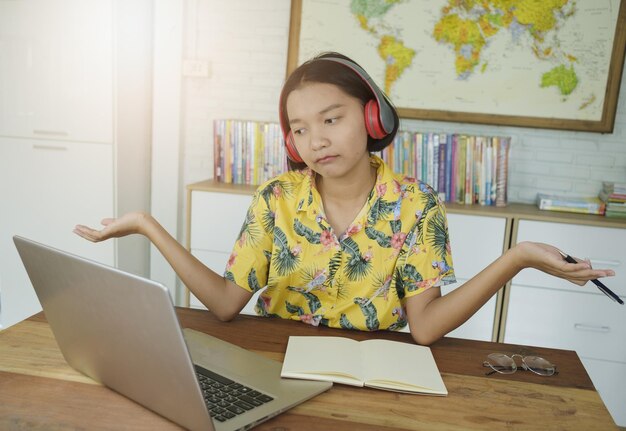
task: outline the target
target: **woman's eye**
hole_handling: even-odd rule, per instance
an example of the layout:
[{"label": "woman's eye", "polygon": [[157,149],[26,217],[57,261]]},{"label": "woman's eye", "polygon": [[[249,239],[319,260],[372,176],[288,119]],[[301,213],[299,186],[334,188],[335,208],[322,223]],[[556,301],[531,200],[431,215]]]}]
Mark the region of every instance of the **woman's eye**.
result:
[{"label": "woman's eye", "polygon": [[295,135],[300,135],[305,131],[302,129],[296,129],[291,132]]},{"label": "woman's eye", "polygon": [[336,117],[332,118],[329,118],[325,120],[325,124],[335,124],[337,122],[338,118]]}]

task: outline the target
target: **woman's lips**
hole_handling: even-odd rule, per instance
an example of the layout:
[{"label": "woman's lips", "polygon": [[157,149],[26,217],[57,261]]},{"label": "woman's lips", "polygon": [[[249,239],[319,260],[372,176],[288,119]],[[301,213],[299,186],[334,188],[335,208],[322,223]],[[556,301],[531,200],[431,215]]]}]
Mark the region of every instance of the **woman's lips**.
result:
[{"label": "woman's lips", "polygon": [[323,164],[329,163],[333,161],[334,161],[337,156],[326,156],[316,160],[316,163]]}]

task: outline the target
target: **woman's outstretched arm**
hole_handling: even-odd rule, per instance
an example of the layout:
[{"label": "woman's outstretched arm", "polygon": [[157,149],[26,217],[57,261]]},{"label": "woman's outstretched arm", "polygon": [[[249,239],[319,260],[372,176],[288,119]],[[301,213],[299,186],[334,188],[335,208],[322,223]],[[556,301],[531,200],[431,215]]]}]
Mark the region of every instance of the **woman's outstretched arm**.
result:
[{"label": "woman's outstretched arm", "polygon": [[439,288],[431,288],[418,295],[408,298],[406,303],[407,317],[413,338],[417,343],[425,345],[431,344],[465,322],[503,286],[520,271],[525,268],[534,268],[554,276],[565,279],[579,285],[584,285],[588,280],[614,275],[613,270],[599,269],[592,269],[588,262],[569,263],[565,261],[557,248],[546,244],[530,242],[522,242],[509,250],[471,279],[445,296],[441,296]]},{"label": "woman's outstretched arm", "polygon": [[236,316],[251,298],[252,294],[239,286],[208,268],[179,243],[150,215],[142,212],[133,212],[116,219],[109,218],[102,221],[104,227],[100,230],[81,225],[75,227],[74,232],[80,236],[93,242],[98,242],[113,238],[121,237],[133,234],[141,234],[148,238],[163,255],[183,282],[198,299],[221,320],[225,321],[230,320]]}]

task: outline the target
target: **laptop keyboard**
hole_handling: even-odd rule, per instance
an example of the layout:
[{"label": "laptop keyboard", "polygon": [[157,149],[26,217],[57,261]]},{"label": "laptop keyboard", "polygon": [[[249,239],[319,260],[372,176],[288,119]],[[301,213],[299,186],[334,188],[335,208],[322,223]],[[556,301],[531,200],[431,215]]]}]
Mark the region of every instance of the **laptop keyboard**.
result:
[{"label": "laptop keyboard", "polygon": [[199,366],[195,365],[196,372],[201,389],[207,406],[212,417],[218,421],[223,422],[255,408],[273,400],[271,396],[257,391]]}]

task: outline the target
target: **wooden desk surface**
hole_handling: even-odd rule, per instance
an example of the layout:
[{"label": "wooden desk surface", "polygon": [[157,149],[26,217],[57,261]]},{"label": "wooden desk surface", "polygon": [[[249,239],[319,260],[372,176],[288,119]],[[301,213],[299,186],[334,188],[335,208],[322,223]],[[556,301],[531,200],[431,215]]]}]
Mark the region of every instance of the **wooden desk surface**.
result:
[{"label": "wooden desk surface", "polygon": [[[409,395],[372,389],[336,385],[329,391],[259,426],[258,430],[387,430],[412,429],[441,430],[562,429],[606,430],[617,429],[575,352],[569,351],[445,338],[430,346],[449,393],[447,397]],[[176,425],[71,369],[63,359],[44,316],[40,313],[0,333],[0,429],[16,430],[29,429],[106,429],[155,430],[179,429]],[[355,339],[382,338],[410,342],[409,334],[383,332],[365,333],[325,328],[315,328],[298,322],[241,315],[230,323],[221,323],[206,311],[180,308],[177,312],[182,326],[206,332],[276,360],[282,360],[289,335],[347,336]],[[557,364],[559,375],[544,378],[522,370],[512,375],[486,375],[482,363],[486,355],[496,351],[510,353],[535,354],[545,357]],[[402,358],[388,358],[399,367],[412,365],[403,363]]]}]

